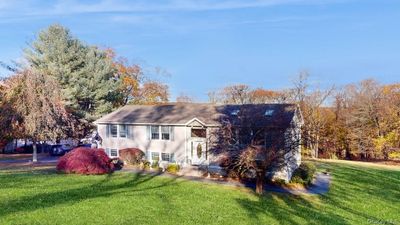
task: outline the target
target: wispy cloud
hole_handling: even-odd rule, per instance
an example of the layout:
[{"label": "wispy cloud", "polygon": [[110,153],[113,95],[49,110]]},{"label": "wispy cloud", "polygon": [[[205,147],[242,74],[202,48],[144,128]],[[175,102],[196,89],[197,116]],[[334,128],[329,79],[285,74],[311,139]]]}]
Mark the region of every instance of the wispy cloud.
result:
[{"label": "wispy cloud", "polygon": [[73,14],[96,13],[113,13],[156,12],[179,11],[201,11],[224,10],[229,10],[245,8],[254,8],[269,7],[278,5],[299,4],[326,4],[345,1],[347,0],[258,0],[156,0],[138,0],[134,1],[122,0],[101,0],[89,3],[76,0],[59,0],[55,2],[49,2],[37,0],[13,1],[0,0],[0,15],[46,16],[68,15]]}]

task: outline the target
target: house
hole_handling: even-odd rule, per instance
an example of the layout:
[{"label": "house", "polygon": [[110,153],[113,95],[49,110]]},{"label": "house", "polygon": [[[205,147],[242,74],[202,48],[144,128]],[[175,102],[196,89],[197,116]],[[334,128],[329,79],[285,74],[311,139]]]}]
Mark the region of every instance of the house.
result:
[{"label": "house", "polygon": [[[152,161],[177,163],[183,166],[206,166],[212,164],[216,156],[211,150],[215,147],[218,140],[217,131],[228,121],[235,126],[240,126],[240,119],[243,115],[254,119],[254,126],[246,122],[250,129],[248,133],[253,134],[252,126],[257,127],[277,128],[284,131],[283,136],[291,136],[288,140],[299,137],[302,120],[301,114],[297,106],[292,104],[260,104],[230,105],[183,103],[172,103],[159,105],[127,105],[95,121],[99,135],[102,140],[99,147],[103,148],[110,157],[119,157],[119,149],[136,147],[140,149],[145,153],[147,160]],[[278,170],[276,174],[281,173],[282,179],[289,180],[294,169],[300,165],[300,142],[292,142],[291,149],[285,156],[285,169]],[[267,140],[269,128],[265,135],[260,139]],[[267,144],[264,140],[261,144]]]}]

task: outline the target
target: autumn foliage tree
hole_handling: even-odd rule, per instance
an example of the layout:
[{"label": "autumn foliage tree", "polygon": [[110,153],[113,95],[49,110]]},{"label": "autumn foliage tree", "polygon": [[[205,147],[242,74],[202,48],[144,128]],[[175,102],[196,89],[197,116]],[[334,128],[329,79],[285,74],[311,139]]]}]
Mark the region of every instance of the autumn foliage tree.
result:
[{"label": "autumn foliage tree", "polygon": [[33,69],[25,69],[14,76],[15,81],[11,83],[6,95],[7,101],[14,115],[10,115],[10,124],[19,137],[23,137],[32,140],[33,144],[33,161],[37,162],[37,143],[40,141],[57,140],[65,137],[74,135],[75,122],[74,117],[65,109],[58,84],[53,78]]},{"label": "autumn foliage tree", "polygon": [[169,90],[168,85],[162,83],[157,81],[151,80],[146,76],[141,66],[136,64],[130,64],[126,58],[117,56],[115,51],[110,48],[106,50],[108,58],[112,60],[114,68],[116,72],[114,76],[121,82],[119,89],[122,96],[121,100],[120,105],[133,104],[150,104],[163,103],[169,101]]}]

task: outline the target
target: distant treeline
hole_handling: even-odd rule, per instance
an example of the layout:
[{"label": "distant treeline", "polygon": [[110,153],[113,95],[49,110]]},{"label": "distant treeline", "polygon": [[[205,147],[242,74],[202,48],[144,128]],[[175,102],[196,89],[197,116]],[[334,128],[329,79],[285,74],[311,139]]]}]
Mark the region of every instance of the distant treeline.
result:
[{"label": "distant treeline", "polygon": [[246,85],[242,84],[229,86],[217,91],[209,92],[209,102],[244,104],[249,103],[296,103],[300,106],[304,120],[304,125],[302,131],[303,154],[313,157],[372,160],[381,159],[400,159],[400,83],[382,85],[377,81],[370,79],[364,80],[356,84],[351,84],[338,88],[332,87],[325,89],[312,88],[308,81],[308,74],[303,71],[293,83],[293,88],[279,91],[268,90],[261,88],[253,89]]}]

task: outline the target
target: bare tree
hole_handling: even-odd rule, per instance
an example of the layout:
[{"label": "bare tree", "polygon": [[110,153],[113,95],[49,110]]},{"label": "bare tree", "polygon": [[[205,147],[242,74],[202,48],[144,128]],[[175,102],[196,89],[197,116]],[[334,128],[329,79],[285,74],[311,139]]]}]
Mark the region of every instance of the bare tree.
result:
[{"label": "bare tree", "polygon": [[302,71],[299,75],[297,79],[293,83],[294,87],[291,92],[293,93],[291,98],[295,103],[299,104],[304,120],[304,125],[302,131],[303,143],[306,147],[306,148],[311,150],[311,156],[317,158],[318,158],[319,146],[321,137],[321,133],[324,128],[326,121],[322,114],[323,106],[327,99],[331,96],[335,89],[333,86],[325,90],[316,89],[314,90],[310,90],[310,85],[308,81],[309,76],[308,72]]},{"label": "bare tree", "polygon": [[[244,177],[250,174],[255,174],[256,180],[256,193],[263,194],[265,183],[265,177],[268,171],[280,171],[289,165],[298,166],[294,164],[299,163],[300,151],[300,133],[301,119],[298,115],[297,107],[293,105],[288,105],[275,111],[274,116],[266,119],[264,112],[259,112],[259,108],[247,107],[241,107],[237,116],[233,117],[227,116],[222,119],[222,126],[214,131],[211,136],[212,139],[215,144],[211,149],[211,154],[221,159],[227,170],[235,171],[239,176]],[[288,122],[287,111],[292,112],[295,120]]]},{"label": "bare tree", "polygon": [[187,94],[182,93],[176,98],[176,102],[183,103],[190,103],[194,102],[193,98],[187,95]]},{"label": "bare tree", "polygon": [[249,92],[250,88],[248,85],[242,84],[236,84],[238,85],[233,85],[225,87],[221,92],[220,95],[221,95],[224,102],[222,103],[231,104],[245,104],[249,102]]}]

